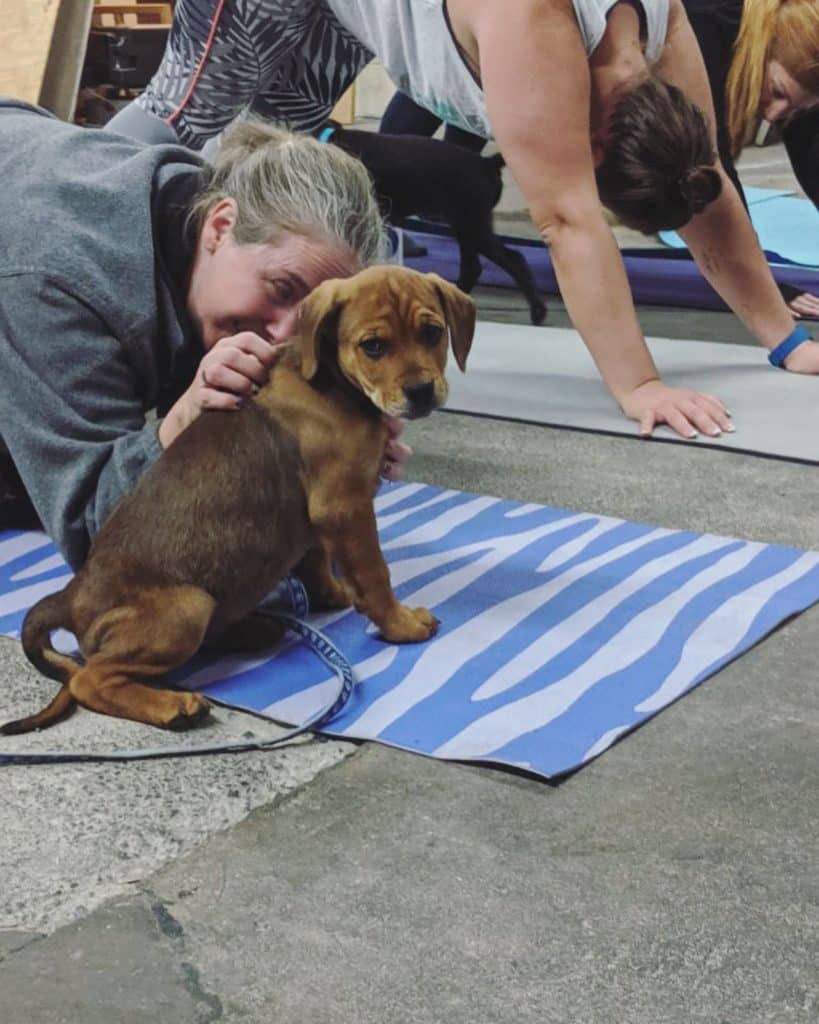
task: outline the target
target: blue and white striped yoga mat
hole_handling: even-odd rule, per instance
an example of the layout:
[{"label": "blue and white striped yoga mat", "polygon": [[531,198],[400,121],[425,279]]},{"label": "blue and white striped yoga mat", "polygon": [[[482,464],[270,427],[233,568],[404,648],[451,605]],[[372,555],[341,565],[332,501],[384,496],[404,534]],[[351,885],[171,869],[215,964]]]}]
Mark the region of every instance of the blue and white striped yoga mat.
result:
[{"label": "blue and white striped yoga mat", "polygon": [[[314,616],[313,621],[341,648],[353,665],[359,682],[346,708],[324,731],[336,736],[375,740],[436,757],[515,766],[551,778],[582,765],[761,639],[781,622],[819,600],[819,553],[698,533],[657,528],[609,518],[409,483],[385,487],[376,500],[382,544],[398,597],[410,606],[428,605],[442,621],[439,635],[427,644],[398,646],[382,643],[363,617],[351,611]],[[338,683],[307,649],[293,643],[268,657],[193,661],[176,679],[183,686],[198,688],[223,703],[260,712],[286,722],[299,722],[324,702]],[[25,610],[43,594],[64,585],[67,571],[43,534],[25,533],[0,536],[0,632],[18,633]]]}]

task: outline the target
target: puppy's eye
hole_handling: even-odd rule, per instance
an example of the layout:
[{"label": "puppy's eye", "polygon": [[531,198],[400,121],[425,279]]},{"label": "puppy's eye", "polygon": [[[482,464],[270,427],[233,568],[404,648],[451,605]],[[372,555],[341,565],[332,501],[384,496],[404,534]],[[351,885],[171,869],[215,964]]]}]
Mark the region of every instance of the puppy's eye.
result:
[{"label": "puppy's eye", "polygon": [[434,347],[441,341],[443,334],[443,328],[436,324],[429,322],[422,325],[420,331],[421,342],[430,347]]},{"label": "puppy's eye", "polygon": [[359,346],[370,359],[377,360],[381,358],[386,353],[386,344],[383,339],[376,337],[370,337],[361,341]]}]

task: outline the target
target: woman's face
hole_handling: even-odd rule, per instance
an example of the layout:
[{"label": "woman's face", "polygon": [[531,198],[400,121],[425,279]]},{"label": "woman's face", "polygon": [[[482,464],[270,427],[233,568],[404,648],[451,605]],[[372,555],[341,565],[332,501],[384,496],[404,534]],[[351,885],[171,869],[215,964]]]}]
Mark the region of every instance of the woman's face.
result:
[{"label": "woman's face", "polygon": [[773,123],[814,105],[819,102],[819,98],[808,92],[800,85],[778,61],[770,60],[767,66],[760,106],[760,114],[766,121]]},{"label": "woman's face", "polygon": [[320,240],[293,234],[286,235],[276,244],[239,245],[234,238],[235,206],[231,200],[223,200],[210,211],[201,231],[188,291],[188,310],[199,329],[204,348],[209,351],[219,340],[249,330],[276,344],[286,340],[295,332],[299,304],[313,288],[328,278],[348,277],[359,269],[355,256],[349,249],[335,248]]}]

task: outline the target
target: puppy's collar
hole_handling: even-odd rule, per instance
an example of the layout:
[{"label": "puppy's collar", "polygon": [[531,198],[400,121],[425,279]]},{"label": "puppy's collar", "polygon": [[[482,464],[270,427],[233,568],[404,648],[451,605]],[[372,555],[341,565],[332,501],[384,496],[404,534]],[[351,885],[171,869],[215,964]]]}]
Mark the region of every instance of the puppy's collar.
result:
[{"label": "puppy's collar", "polygon": [[319,142],[330,142],[336,131],[336,128],[332,126],[327,126],[320,131],[317,137]]}]

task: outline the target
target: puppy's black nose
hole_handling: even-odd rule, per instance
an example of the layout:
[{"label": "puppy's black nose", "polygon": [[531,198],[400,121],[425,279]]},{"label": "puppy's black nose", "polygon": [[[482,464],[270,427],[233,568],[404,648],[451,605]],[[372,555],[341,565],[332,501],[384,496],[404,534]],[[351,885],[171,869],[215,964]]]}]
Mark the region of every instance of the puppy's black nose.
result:
[{"label": "puppy's black nose", "polygon": [[405,386],[403,390],[408,403],[408,415],[411,419],[428,415],[436,406],[434,383],[430,382]]}]

